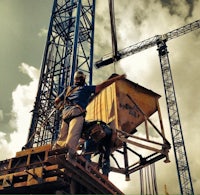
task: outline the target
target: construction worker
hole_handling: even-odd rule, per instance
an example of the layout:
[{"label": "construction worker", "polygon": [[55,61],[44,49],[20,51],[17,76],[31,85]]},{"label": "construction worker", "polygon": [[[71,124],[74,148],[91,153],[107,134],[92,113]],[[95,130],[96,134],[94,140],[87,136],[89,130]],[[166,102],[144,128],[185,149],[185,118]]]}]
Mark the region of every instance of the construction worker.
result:
[{"label": "construction worker", "polygon": [[[94,138],[90,132],[90,136],[85,141],[84,146],[84,150],[85,154],[84,156],[87,161],[91,162],[91,155],[92,153],[99,154],[98,168],[101,168],[102,170],[103,175],[105,175],[107,179],[110,171],[110,159],[111,145],[112,129],[102,121],[96,121],[97,124],[101,126],[103,131],[104,131],[104,135],[99,136],[96,140],[96,134]],[[95,123],[95,120],[94,122],[91,123]]]},{"label": "construction worker", "polygon": [[60,131],[56,142],[53,146],[52,149],[68,148],[68,154],[69,158],[73,158],[73,157],[76,152],[76,148],[78,144],[78,142],[81,136],[81,133],[84,121],[86,107],[87,107],[89,100],[92,94],[94,94],[98,93],[104,88],[111,84],[117,80],[124,78],[125,78],[125,75],[119,75],[107,80],[100,84],[95,86],[96,85],[89,86],[85,84],[86,75],[81,71],[77,71],[74,75],[74,85],[70,87],[67,87],[55,100],[55,105],[59,105],[61,101],[62,102],[64,107],[62,113],[62,122]]}]

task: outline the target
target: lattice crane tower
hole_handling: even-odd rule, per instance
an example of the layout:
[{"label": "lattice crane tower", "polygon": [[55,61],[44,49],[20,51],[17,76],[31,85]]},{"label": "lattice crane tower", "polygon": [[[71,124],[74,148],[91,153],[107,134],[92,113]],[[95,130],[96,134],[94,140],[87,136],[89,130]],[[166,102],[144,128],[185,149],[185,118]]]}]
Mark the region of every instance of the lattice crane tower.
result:
[{"label": "lattice crane tower", "polygon": [[95,8],[95,0],[54,0],[52,12],[44,54],[41,70],[38,89],[36,99],[34,105],[32,120],[27,141],[26,148],[35,147],[52,143],[57,138],[59,127],[59,114],[55,112],[52,113],[52,109],[54,104],[54,99],[67,85],[71,85],[73,76],[76,70],[82,70],[87,75],[89,85],[92,83],[93,52],[94,32]]}]

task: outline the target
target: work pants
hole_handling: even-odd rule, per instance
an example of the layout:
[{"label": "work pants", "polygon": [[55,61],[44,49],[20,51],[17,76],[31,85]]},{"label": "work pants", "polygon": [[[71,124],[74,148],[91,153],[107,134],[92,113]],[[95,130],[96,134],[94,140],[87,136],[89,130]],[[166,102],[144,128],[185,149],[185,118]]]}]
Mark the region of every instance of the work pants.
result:
[{"label": "work pants", "polygon": [[[69,152],[71,151],[72,153],[76,152],[76,148],[78,144],[78,142],[81,136],[82,126],[83,128],[84,117],[82,116],[83,115],[79,116],[82,112],[82,110],[78,107],[74,106],[70,106],[69,108],[63,110],[62,117],[62,122],[61,127],[58,138],[55,145],[54,145],[53,149],[59,149],[57,148],[67,147],[69,148]],[[66,120],[66,116],[72,117],[72,118],[72,119],[67,122],[64,121],[65,118]],[[73,117],[74,116],[75,116],[74,118]]]}]

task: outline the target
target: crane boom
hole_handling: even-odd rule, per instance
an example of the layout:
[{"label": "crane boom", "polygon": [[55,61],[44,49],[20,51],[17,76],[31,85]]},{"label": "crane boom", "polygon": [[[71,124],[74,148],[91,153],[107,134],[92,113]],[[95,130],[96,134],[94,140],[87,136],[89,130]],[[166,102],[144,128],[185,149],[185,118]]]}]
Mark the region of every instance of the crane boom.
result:
[{"label": "crane boom", "polygon": [[172,39],[176,38],[183,35],[200,28],[200,20],[198,20],[191,23],[176,29],[169,32],[165,34],[161,35],[155,35],[155,36],[142,41],[130,46],[118,51],[117,54],[117,56],[113,57],[112,53],[110,53],[104,56],[99,60],[96,62],[95,63],[95,67],[98,68],[108,65],[114,62],[114,60],[119,60],[134,54],[157,45],[158,41],[164,39],[168,41]]}]

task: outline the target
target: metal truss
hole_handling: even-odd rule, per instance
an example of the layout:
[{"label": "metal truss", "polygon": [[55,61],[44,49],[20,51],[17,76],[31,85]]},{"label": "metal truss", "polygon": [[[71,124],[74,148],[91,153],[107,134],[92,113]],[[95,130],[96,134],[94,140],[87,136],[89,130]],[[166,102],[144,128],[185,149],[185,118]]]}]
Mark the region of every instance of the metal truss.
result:
[{"label": "metal truss", "polygon": [[67,85],[71,85],[73,80],[72,80],[75,70],[83,70],[89,78],[87,82],[91,85],[92,81],[92,75],[93,53],[94,31],[95,4],[95,0],[54,0],[52,12],[44,54],[36,99],[34,105],[33,114],[30,128],[27,143],[24,148],[34,147],[52,143],[57,138],[60,122],[58,111],[53,110],[54,106],[54,99]]},{"label": "metal truss", "polygon": [[176,98],[175,92],[172,75],[169,61],[167,48],[166,44],[166,40],[162,40],[157,43],[159,54],[161,68],[163,81],[165,92],[167,106],[170,125],[171,133],[173,144],[176,163],[180,188],[181,194],[194,194],[191,177],[186,152],[182,130],[179,114]]},{"label": "metal truss", "polygon": [[97,68],[108,65],[114,62],[115,59],[119,60],[124,58],[142,51],[150,48],[157,45],[157,41],[164,38],[168,41],[183,35],[198,29],[200,28],[200,20],[198,20],[196,21],[191,23],[174,30],[162,35],[156,35],[153,37],[149,38],[137,43],[125,48],[118,51],[117,54],[116,59],[113,58],[113,54],[111,53],[104,55],[101,59],[94,63]]}]

